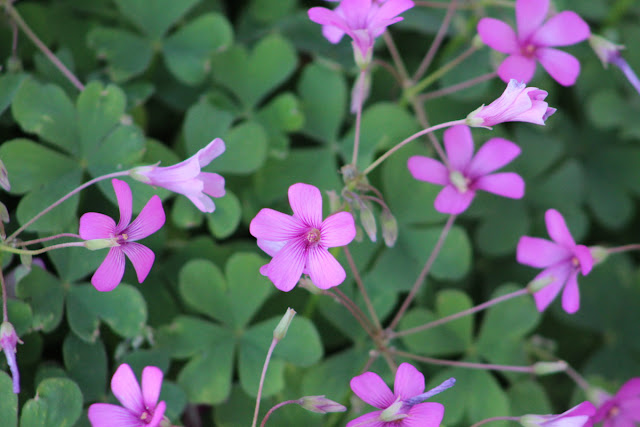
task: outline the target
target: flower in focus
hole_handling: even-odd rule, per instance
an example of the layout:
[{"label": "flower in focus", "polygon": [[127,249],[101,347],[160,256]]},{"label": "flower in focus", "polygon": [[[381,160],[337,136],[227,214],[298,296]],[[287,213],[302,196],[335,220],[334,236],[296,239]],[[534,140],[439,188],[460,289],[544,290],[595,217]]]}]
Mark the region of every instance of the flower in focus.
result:
[{"label": "flower in focus", "polygon": [[506,82],[512,79],[528,83],[534,75],[537,60],[545,69],[560,85],[569,86],[574,84],[580,71],[580,65],[576,57],[551,47],[558,46],[567,46],[586,40],[590,35],[589,25],[573,11],[560,12],[544,22],[548,12],[550,0],[516,0],[515,8],[516,12],[517,33],[506,23],[494,18],[484,18],[479,21],[477,28],[480,37],[485,44],[502,53],[510,55],[501,63],[497,71],[502,80]]},{"label": "flower in focus", "polygon": [[222,139],[216,138],[194,155],[180,163],[167,167],[161,167],[154,165],[135,168],[130,171],[130,177],[150,185],[166,188],[171,191],[185,195],[200,211],[210,213],[215,210],[215,204],[209,196],[218,198],[225,195],[225,179],[217,173],[201,172],[201,168],[205,167],[214,159],[222,154],[225,150],[225,145]]},{"label": "flower in focus", "polygon": [[541,125],[545,124],[546,119],[556,112],[556,108],[551,108],[544,100],[548,94],[546,91],[533,87],[526,87],[526,84],[511,79],[502,95],[488,106],[482,106],[471,113],[467,117],[467,124],[470,126],[490,127],[500,123],[514,121],[527,122]]},{"label": "flower in focus", "polygon": [[552,241],[540,238],[524,236],[519,240],[517,248],[517,261],[522,264],[545,269],[535,277],[534,281],[547,278],[552,281],[540,290],[534,293],[534,297],[538,311],[544,311],[555,298],[563,287],[562,306],[567,313],[573,314],[580,308],[579,291],[577,279],[578,271],[587,276],[594,264],[594,259],[589,249],[585,246],[576,244],[566,225],[565,220],[559,212],[553,209],[548,209],[545,214],[545,219],[547,230]]},{"label": "flower in focus", "polygon": [[22,342],[18,337],[13,326],[10,322],[4,321],[0,327],[0,351],[4,351],[6,359],[12,375],[13,385],[13,393],[20,393],[20,377],[16,358],[17,348],[17,344]]},{"label": "flower in focus", "polygon": [[618,391],[614,396],[608,395],[604,395],[605,399],[598,406],[597,411],[593,418],[594,423],[602,422],[604,427],[633,427],[640,423],[640,377],[635,377],[626,382]]},{"label": "flower in focus", "polygon": [[435,199],[435,209],[441,213],[458,214],[466,210],[471,203],[477,190],[482,190],[506,197],[517,199],[523,197],[525,184],[521,177],[515,173],[509,172],[490,174],[494,171],[506,165],[519,155],[521,151],[517,145],[501,138],[493,138],[487,141],[473,157],[473,143],[470,128],[464,125],[460,125],[447,129],[444,133],[444,142],[449,164],[449,168],[437,160],[423,156],[412,156],[408,161],[408,169],[414,178],[423,181],[445,186]]},{"label": "flower in focus", "polygon": [[307,12],[310,20],[319,24],[323,25],[323,35],[332,43],[338,43],[345,34],[349,35],[353,40],[355,54],[359,65],[364,65],[369,63],[371,59],[373,46],[376,38],[383,34],[387,26],[402,20],[398,15],[415,6],[412,0],[388,0],[384,1],[366,0],[342,0],[334,11],[323,7],[313,7]]},{"label": "flower in focus", "polygon": [[288,215],[268,208],[262,209],[250,223],[250,233],[258,239],[258,246],[273,258],[270,262],[261,268],[260,272],[271,280],[278,289],[288,292],[295,286],[303,273],[308,274],[314,285],[321,289],[327,289],[341,284],[346,277],[346,273],[338,261],[329,253],[328,248],[347,245],[354,239],[356,232],[353,216],[348,212],[338,212],[322,220],[322,197],[320,191],[314,186],[302,183],[298,183],[291,186],[288,191],[289,200],[294,215]]},{"label": "flower in focus", "polygon": [[393,393],[378,374],[371,372],[366,372],[353,378],[350,383],[352,389],[359,398],[370,405],[380,409],[361,416],[349,422],[346,427],[435,427],[439,426],[444,414],[444,406],[439,403],[429,402],[421,403],[426,399],[453,385],[456,380],[450,380],[433,390],[424,393],[425,387],[424,375],[409,363],[402,363],[397,370]]},{"label": "flower in focus", "polygon": [[165,214],[159,197],[155,195],[149,200],[135,220],[131,223],[132,209],[132,194],[129,186],[126,182],[113,178],[112,183],[117,198],[120,214],[120,219],[117,225],[113,219],[103,214],[92,212],[86,213],[80,218],[79,233],[81,238],[88,241],[84,244],[90,248],[111,247],[105,259],[92,277],[91,282],[98,291],[111,291],[119,284],[123,276],[125,267],[125,254],[133,265],[140,283],[144,281],[154,263],[155,255],[150,249],[136,241],[148,236],[160,229],[165,221]]},{"label": "flower in focus", "polygon": [[593,35],[589,38],[589,43],[606,69],[609,63],[613,64],[619,68],[638,93],[640,93],[640,81],[634,71],[620,53],[620,51],[624,49],[625,46],[617,45],[599,36]]},{"label": "flower in focus", "polygon": [[122,406],[102,403],[91,404],[88,411],[88,417],[93,427],[157,427],[163,421],[166,405],[164,401],[158,402],[163,379],[163,373],[159,368],[152,366],[145,367],[142,373],[142,390],[129,364],[121,364],[113,376],[111,382],[111,390]]},{"label": "flower in focus", "polygon": [[589,427],[592,423],[591,417],[595,414],[595,407],[590,402],[585,401],[563,413],[558,415],[526,415],[520,418],[521,425],[528,427]]}]

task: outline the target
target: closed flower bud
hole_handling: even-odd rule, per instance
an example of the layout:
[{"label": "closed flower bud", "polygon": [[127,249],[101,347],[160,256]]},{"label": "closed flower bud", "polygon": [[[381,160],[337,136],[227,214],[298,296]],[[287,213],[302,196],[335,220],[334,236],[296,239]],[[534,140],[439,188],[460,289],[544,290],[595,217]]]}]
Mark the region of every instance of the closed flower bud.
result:
[{"label": "closed flower bud", "polygon": [[344,412],[348,409],[346,407],[338,403],[326,398],[323,394],[319,396],[306,396],[300,399],[301,401],[300,405],[307,410],[313,412],[325,414],[325,413],[340,412]]},{"label": "closed flower bud", "polygon": [[274,339],[279,341],[283,339],[286,335],[288,328],[292,321],[296,313],[296,311],[290,308],[288,308],[285,314],[278,324],[274,330],[273,335]]}]

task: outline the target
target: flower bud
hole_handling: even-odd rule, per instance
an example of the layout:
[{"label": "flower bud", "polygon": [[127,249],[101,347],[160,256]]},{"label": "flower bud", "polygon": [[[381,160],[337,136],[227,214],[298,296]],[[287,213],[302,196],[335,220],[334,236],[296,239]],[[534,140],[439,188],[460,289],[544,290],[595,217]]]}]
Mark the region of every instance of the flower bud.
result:
[{"label": "flower bud", "polygon": [[115,239],[94,239],[90,240],[85,240],[84,245],[87,249],[92,250],[96,250],[113,247],[119,246]]},{"label": "flower bud", "polygon": [[611,63],[613,58],[620,55],[619,51],[625,48],[624,46],[615,44],[604,38],[600,36],[594,35],[592,34],[588,40],[590,45],[602,63],[603,67],[606,69],[609,63]]},{"label": "flower bud", "polygon": [[323,414],[327,413],[338,412],[344,412],[348,409],[346,407],[338,403],[326,398],[323,394],[319,396],[306,396],[301,398],[301,406],[309,411]]},{"label": "flower bud", "polygon": [[550,362],[538,362],[533,365],[533,370],[536,375],[544,375],[556,373],[565,371],[567,367],[567,363],[561,360],[560,361]]},{"label": "flower bud", "polygon": [[599,264],[603,262],[607,259],[609,255],[609,251],[605,247],[599,246],[591,246],[589,248],[592,258],[593,256],[594,262],[594,266]]},{"label": "flower bud", "polygon": [[10,183],[8,177],[8,173],[6,168],[1,160],[0,161],[0,187],[7,191],[10,191]]},{"label": "flower bud", "polygon": [[398,235],[398,224],[396,219],[388,209],[383,209],[380,217],[381,221],[381,225],[383,238],[387,247],[393,247],[397,241]]},{"label": "flower bud", "polygon": [[16,360],[17,344],[18,343],[22,344],[22,342],[18,337],[12,324],[5,321],[0,325],[0,348],[4,351],[6,359],[12,374],[13,382],[13,392],[17,394],[20,392],[20,379],[19,372]]},{"label": "flower bud", "polygon": [[283,339],[286,335],[288,328],[292,321],[292,320],[296,313],[296,311],[290,308],[288,308],[285,314],[278,324],[274,330],[273,335],[274,339],[279,341]]},{"label": "flower bud", "polygon": [[527,289],[529,293],[533,293],[532,294],[541,290],[545,287],[552,283],[555,279],[553,276],[549,276],[542,278],[533,280],[527,285]]},{"label": "flower bud", "polygon": [[377,227],[374,215],[370,203],[358,199],[359,204],[360,208],[360,220],[363,227],[369,238],[372,242],[376,242],[377,238]]}]

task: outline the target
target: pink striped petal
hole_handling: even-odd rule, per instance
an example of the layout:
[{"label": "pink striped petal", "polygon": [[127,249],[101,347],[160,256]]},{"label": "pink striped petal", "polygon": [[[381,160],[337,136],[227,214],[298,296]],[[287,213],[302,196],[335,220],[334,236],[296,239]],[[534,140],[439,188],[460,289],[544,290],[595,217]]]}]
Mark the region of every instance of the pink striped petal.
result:
[{"label": "pink striped petal", "polygon": [[375,411],[363,415],[355,419],[348,422],[346,427],[387,427],[388,423],[380,420],[380,417],[383,411]]},{"label": "pink striped petal", "polygon": [[110,404],[100,403],[90,405],[88,412],[88,417],[92,426],[93,427],[143,427],[143,424],[138,415],[121,406]]},{"label": "pink striped petal", "polygon": [[428,402],[415,405],[408,411],[409,417],[402,420],[402,427],[439,427],[444,415],[444,407],[442,404],[433,402]]},{"label": "pink striped petal", "polygon": [[548,233],[552,240],[561,245],[567,248],[573,249],[576,245],[563,217],[556,209],[550,209],[545,212],[545,221]]},{"label": "pink striped petal", "polygon": [[498,75],[503,81],[508,83],[512,78],[523,83],[528,83],[533,77],[536,67],[536,63],[534,59],[524,57],[524,56],[514,54],[509,56],[503,60],[497,71]]},{"label": "pink striped petal", "polygon": [[164,418],[164,414],[166,410],[166,402],[162,401],[158,403],[153,412],[153,416],[151,420],[148,425],[143,425],[143,427],[158,427],[163,420]]},{"label": "pink striped petal", "polygon": [[159,397],[163,380],[163,371],[154,366],[146,366],[142,372],[142,390],[143,400],[147,408],[155,408]]},{"label": "pink striped petal", "polygon": [[568,261],[572,255],[570,250],[556,243],[545,239],[526,236],[520,238],[517,247],[517,259],[518,263],[538,268],[546,268],[558,263]]},{"label": "pink striped petal", "polygon": [[543,312],[547,307],[553,301],[560,291],[571,273],[571,265],[568,263],[563,263],[544,270],[533,279],[536,280],[543,279],[549,277],[553,277],[553,282],[548,285],[533,295],[535,300],[538,311]]},{"label": "pink striped petal", "polygon": [[469,127],[465,125],[458,125],[447,129],[444,133],[444,140],[445,148],[450,165],[453,170],[460,171],[465,171],[472,158],[474,149],[473,141]]},{"label": "pink striped petal", "polygon": [[135,242],[131,242],[123,245],[120,248],[127,256],[133,265],[137,276],[138,282],[141,283],[145,280],[153,265],[155,257],[154,253],[150,249],[143,245]]},{"label": "pink striped petal", "polygon": [[120,213],[120,219],[116,229],[121,230],[130,223],[132,214],[132,194],[129,185],[124,181],[116,179],[112,179],[112,184],[116,195]]},{"label": "pink striped petal", "polygon": [[570,86],[574,84],[580,72],[580,63],[575,57],[563,51],[551,48],[541,48],[536,50],[536,57],[544,68],[549,74],[554,79],[560,84],[564,86]]},{"label": "pink striped petal", "polygon": [[497,19],[491,18],[482,18],[477,25],[477,30],[480,37],[483,42],[490,47],[502,53],[509,54],[518,52],[520,48],[515,32],[509,25]]},{"label": "pink striped petal", "polygon": [[447,185],[449,182],[449,173],[447,169],[443,164],[436,160],[425,156],[413,156],[408,159],[407,166],[411,174],[415,179],[440,185]]},{"label": "pink striped petal", "polygon": [[350,382],[351,388],[358,397],[370,405],[380,409],[385,409],[389,406],[394,403],[395,399],[394,395],[386,384],[378,374],[371,372],[366,372],[353,378]]},{"label": "pink striped petal", "polygon": [[521,199],[524,195],[525,184],[522,178],[518,174],[510,172],[503,173],[499,173],[483,176],[479,178],[474,182],[473,187],[474,190],[482,190],[505,197],[516,199]]},{"label": "pink striped petal", "polygon": [[589,38],[590,34],[590,30],[588,25],[577,13],[570,11],[563,11],[553,16],[541,27],[536,31],[531,40],[532,43],[538,46],[565,46],[575,44]]},{"label": "pink striped petal", "polygon": [[272,257],[280,250],[286,245],[287,241],[276,241],[278,242],[263,240],[265,239],[257,239],[257,243],[258,247],[262,249],[266,253]]},{"label": "pink striped petal", "polygon": [[574,249],[574,256],[578,259],[580,266],[581,273],[585,276],[590,272],[593,267],[594,263],[594,259],[589,248],[583,245],[577,245]]},{"label": "pink striped petal", "polygon": [[394,395],[403,400],[409,399],[423,393],[425,389],[425,382],[424,375],[412,365],[408,363],[402,363],[399,367],[396,373],[394,385]]},{"label": "pink striped petal", "polygon": [[176,182],[187,181],[197,176],[200,172],[200,166],[197,158],[191,157],[179,163],[166,167],[150,166],[148,172],[144,172],[144,170],[138,169],[138,173],[145,176],[151,180],[150,185],[154,185],[164,187],[169,184]]},{"label": "pink striped petal", "polygon": [[475,191],[469,190],[464,193],[461,193],[451,185],[448,185],[443,188],[435,199],[434,206],[438,212],[450,214],[459,214],[465,211],[471,203],[475,195]]},{"label": "pink striped petal", "polygon": [[306,266],[308,269],[310,278],[314,285],[320,289],[328,289],[341,284],[346,279],[346,273],[344,269],[334,256],[329,253],[328,250],[320,246],[316,246],[308,249],[308,257]]},{"label": "pink striped petal", "polygon": [[328,248],[348,245],[355,238],[356,230],[353,215],[348,212],[338,212],[324,219],[321,226],[321,239],[320,243],[323,247]]},{"label": "pink striped petal", "polygon": [[306,256],[305,243],[299,239],[294,239],[286,244],[273,258],[269,264],[267,271],[269,278],[279,290],[287,292],[294,288],[299,281],[306,263]]},{"label": "pink striped petal", "polygon": [[117,247],[111,247],[106,257],[94,274],[91,279],[91,283],[98,291],[105,292],[113,290],[120,282],[124,274],[125,264],[125,258],[121,246]]},{"label": "pink striped petal", "polygon": [[549,0],[516,0],[516,4],[515,9],[519,41],[525,41],[541,26],[545,19],[549,8]]},{"label": "pink striped petal", "polygon": [[580,304],[580,298],[577,277],[578,271],[573,271],[569,276],[563,292],[562,299],[562,307],[567,313],[572,314],[578,311]]},{"label": "pink striped petal", "polygon": [[113,375],[111,382],[111,388],[113,393],[123,406],[136,414],[141,414],[145,409],[141,390],[137,379],[131,367],[127,364],[121,364]]},{"label": "pink striped petal", "polygon": [[319,189],[314,186],[302,183],[296,183],[289,187],[288,194],[291,207],[295,216],[301,219],[304,224],[319,229],[322,222],[322,196]]},{"label": "pink striped petal", "polygon": [[202,172],[197,177],[203,184],[203,191],[204,193],[217,198],[222,197],[226,194],[225,187],[225,179],[220,175],[216,173]]},{"label": "pink striped petal", "polygon": [[165,223],[165,215],[160,198],[155,194],[146,204],[136,219],[127,227],[121,232],[127,234],[126,240],[130,242],[139,240],[152,234],[159,230]]},{"label": "pink striped petal", "polygon": [[226,150],[225,144],[223,140],[219,138],[214,138],[208,145],[197,152],[195,157],[198,159],[199,165],[200,167],[204,167],[208,165],[211,161],[221,155]]},{"label": "pink striped petal", "polygon": [[304,233],[307,228],[299,218],[289,215],[267,208],[263,208],[253,219],[250,224],[250,234],[256,238],[271,241],[288,241]]},{"label": "pink striped petal", "polygon": [[520,147],[510,141],[500,138],[492,138],[483,145],[478,151],[471,162],[465,174],[471,179],[488,174],[496,170],[501,168],[509,163],[521,153]]},{"label": "pink striped petal", "polygon": [[103,214],[91,212],[82,215],[79,224],[79,234],[81,238],[85,240],[100,239],[113,238],[115,234],[116,223],[113,219]]}]

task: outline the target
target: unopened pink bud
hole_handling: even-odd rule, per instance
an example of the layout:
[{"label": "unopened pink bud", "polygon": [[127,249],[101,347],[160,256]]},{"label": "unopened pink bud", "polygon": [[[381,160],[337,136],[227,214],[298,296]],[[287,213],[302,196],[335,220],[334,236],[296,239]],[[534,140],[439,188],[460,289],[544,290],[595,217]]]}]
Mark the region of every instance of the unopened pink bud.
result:
[{"label": "unopened pink bud", "polygon": [[348,409],[346,407],[338,403],[326,398],[323,394],[319,396],[306,396],[300,399],[302,403],[301,404],[302,407],[312,412],[321,413],[344,412]]}]

